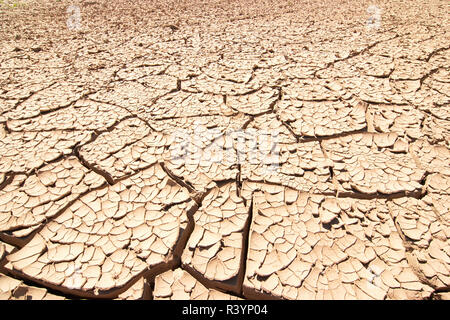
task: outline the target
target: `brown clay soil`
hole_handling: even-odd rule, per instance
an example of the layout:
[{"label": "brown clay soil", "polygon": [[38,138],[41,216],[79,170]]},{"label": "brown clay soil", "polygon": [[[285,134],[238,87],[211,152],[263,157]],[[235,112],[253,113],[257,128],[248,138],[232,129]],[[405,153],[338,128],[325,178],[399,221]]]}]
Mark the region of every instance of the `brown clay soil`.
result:
[{"label": "brown clay soil", "polygon": [[263,0],[83,1],[53,0],[1,0],[0,13],[0,299],[448,299],[450,286],[450,3],[446,0],[415,1]]}]

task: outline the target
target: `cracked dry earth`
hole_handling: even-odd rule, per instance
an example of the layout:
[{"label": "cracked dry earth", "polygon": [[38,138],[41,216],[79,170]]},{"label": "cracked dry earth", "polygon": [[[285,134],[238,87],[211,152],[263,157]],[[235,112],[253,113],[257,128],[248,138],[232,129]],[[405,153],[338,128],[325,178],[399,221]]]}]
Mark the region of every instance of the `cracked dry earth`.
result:
[{"label": "cracked dry earth", "polygon": [[[450,38],[448,1],[256,1],[104,1],[21,1],[14,7],[7,0],[0,3],[0,299],[448,299],[450,286]],[[80,7],[80,29],[71,31],[67,26],[68,6],[75,4]],[[277,133],[275,146],[255,142],[255,135]],[[381,9],[378,26],[370,25],[369,6],[374,4]],[[175,157],[184,147],[182,139],[192,136],[184,157]]]}]

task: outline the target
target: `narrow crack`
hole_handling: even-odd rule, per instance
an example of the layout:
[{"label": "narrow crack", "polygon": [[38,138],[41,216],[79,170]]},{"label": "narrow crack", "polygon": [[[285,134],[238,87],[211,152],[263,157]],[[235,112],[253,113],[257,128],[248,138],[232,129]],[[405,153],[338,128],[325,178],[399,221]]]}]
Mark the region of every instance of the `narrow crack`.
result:
[{"label": "narrow crack", "polygon": [[[85,291],[78,289],[72,289],[61,287],[45,281],[46,280],[35,279],[19,271],[12,269],[5,269],[5,272],[14,276],[51,289],[61,293],[66,296],[69,295],[81,298],[87,298],[105,300],[114,299],[129,289],[138,281],[143,277],[147,282],[151,283],[151,279],[160,274],[177,267],[181,266],[181,255],[194,228],[195,223],[193,219],[193,216],[200,206],[195,203],[186,214],[188,219],[187,225],[185,229],[181,231],[178,239],[172,251],[172,258],[168,260],[159,263],[142,271],[122,286],[96,293],[96,292]],[[32,236],[30,236],[30,242],[36,233],[40,231],[45,225],[43,225],[40,230],[36,230]],[[199,201],[202,201],[206,193],[204,193]],[[69,205],[61,210],[60,214],[65,210]],[[56,215],[53,219],[57,217]]]},{"label": "narrow crack", "polygon": [[[66,210],[78,200],[89,193],[93,191],[99,190],[106,187],[107,183],[106,182],[101,185],[95,188],[91,188],[80,194],[70,201],[59,210],[52,217],[46,218],[41,222],[34,225],[35,226],[38,225],[40,226],[34,230],[29,234],[23,238],[15,237],[9,233],[15,230],[1,231],[0,234],[0,240],[19,248],[26,246],[34,237],[38,233],[50,222],[56,219]],[[18,227],[16,231],[29,228],[34,226],[20,226],[22,227]]]},{"label": "narrow crack", "polygon": [[[20,281],[25,285],[30,287],[34,287],[42,289],[44,289],[50,294],[63,297],[66,299],[73,300],[78,300],[82,299],[82,298],[78,296],[64,291],[65,290],[61,290],[58,288],[52,288],[46,285],[43,285],[37,281],[33,279],[21,277],[21,276],[4,268],[1,264],[0,267],[0,274],[3,274],[9,277]],[[17,288],[16,291],[14,291],[12,295],[15,296],[17,292]]]},{"label": "narrow crack", "polygon": [[181,186],[187,189],[191,194],[193,199],[196,203],[200,205],[201,193],[200,193],[194,188],[190,182],[181,177],[181,178],[172,173],[167,167],[165,163],[161,161],[159,163],[161,167],[168,176]]},{"label": "narrow crack", "polygon": [[[74,150],[74,154],[79,160],[81,164],[89,170],[94,172],[100,175],[111,185],[115,184],[115,182],[111,175],[107,172],[96,167],[95,165],[91,164],[86,160],[84,158],[79,152],[80,146],[77,146]],[[90,140],[87,144],[91,143],[91,142],[95,141],[98,136],[97,134],[93,133]]]},{"label": "narrow crack", "polygon": [[249,246],[251,227],[253,220],[253,213],[254,207],[253,194],[252,192],[250,203],[247,220],[244,226],[242,238],[242,244],[240,262],[240,266],[238,276],[238,291],[244,296],[243,290],[246,272],[247,262],[248,256]]},{"label": "narrow crack", "polygon": [[420,268],[419,263],[413,253],[414,248],[409,241],[407,236],[403,232],[397,221],[397,217],[394,217],[392,212],[390,209],[388,210],[397,232],[402,240],[403,245],[405,248],[405,255],[407,263],[414,273],[422,283],[432,288],[436,288],[428,279],[424,274]]},{"label": "narrow crack", "polygon": [[29,95],[25,96],[26,97],[19,98],[19,100],[12,109],[8,109],[0,113],[0,116],[7,113],[15,110],[23,103],[28,100],[33,96],[38,93],[47,89],[51,87],[55,84],[57,83],[57,81],[53,81],[51,84],[35,91],[31,91]]},{"label": "narrow crack", "polygon": [[5,178],[3,182],[0,183],[0,191],[8,185],[13,181],[15,175],[16,175],[13,171],[13,173],[9,173],[5,174]]},{"label": "narrow crack", "polygon": [[436,49],[429,53],[427,57],[424,60],[424,61],[429,62],[432,57],[440,52],[445,51],[449,49],[450,49],[450,45],[446,47],[443,47]]}]

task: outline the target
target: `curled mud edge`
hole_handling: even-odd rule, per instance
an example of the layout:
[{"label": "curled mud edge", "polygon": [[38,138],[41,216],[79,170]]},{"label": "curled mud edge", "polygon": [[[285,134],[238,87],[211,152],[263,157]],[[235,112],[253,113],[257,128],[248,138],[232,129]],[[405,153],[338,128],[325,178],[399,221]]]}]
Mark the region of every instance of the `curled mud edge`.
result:
[{"label": "curled mud edge", "polygon": [[181,254],[193,230],[193,215],[198,209],[198,205],[194,204],[187,213],[188,219],[191,222],[187,224],[186,228],[181,231],[176,245],[171,254],[168,255],[171,259],[157,264],[141,272],[135,276],[124,285],[123,286],[103,291],[87,291],[76,289],[71,289],[53,284],[42,280],[31,277],[11,267],[9,262],[0,267],[0,272],[3,272],[8,275],[9,274],[18,279],[25,279],[31,283],[35,283],[41,286],[50,288],[56,292],[60,292],[64,295],[76,296],[81,298],[100,299],[114,299],[134,285],[140,278],[151,279],[157,275],[180,266]]},{"label": "curled mud edge", "polygon": [[[97,187],[89,189],[84,192],[80,194],[72,200],[70,201],[63,207],[54,215],[50,218],[46,219],[45,222],[40,223],[40,226],[34,230],[28,235],[22,238],[16,237],[9,233],[15,230],[11,230],[0,232],[0,240],[19,248],[23,247],[32,240],[34,236],[40,232],[46,225],[46,223],[51,221],[55,219],[61,215],[66,210],[78,200],[89,193],[93,191],[99,190],[107,186],[106,180],[104,183]],[[16,230],[21,230],[20,225]],[[32,227],[31,225],[27,228]]]}]

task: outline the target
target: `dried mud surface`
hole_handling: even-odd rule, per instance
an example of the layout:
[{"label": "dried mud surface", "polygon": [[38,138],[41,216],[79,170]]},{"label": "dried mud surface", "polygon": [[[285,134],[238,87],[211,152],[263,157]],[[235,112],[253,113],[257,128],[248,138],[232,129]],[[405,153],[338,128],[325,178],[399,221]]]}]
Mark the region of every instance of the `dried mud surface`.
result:
[{"label": "dried mud surface", "polygon": [[92,1],[6,0],[0,4],[0,299],[359,299],[448,299],[450,288],[450,8],[448,1],[283,1],[199,1]]}]

